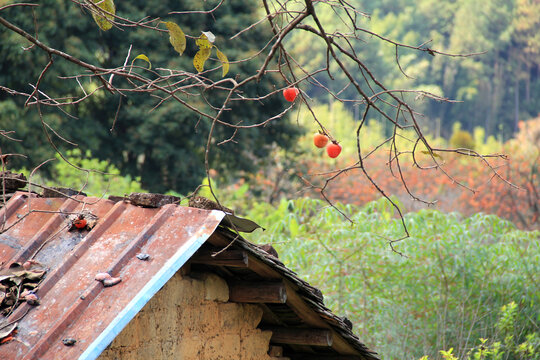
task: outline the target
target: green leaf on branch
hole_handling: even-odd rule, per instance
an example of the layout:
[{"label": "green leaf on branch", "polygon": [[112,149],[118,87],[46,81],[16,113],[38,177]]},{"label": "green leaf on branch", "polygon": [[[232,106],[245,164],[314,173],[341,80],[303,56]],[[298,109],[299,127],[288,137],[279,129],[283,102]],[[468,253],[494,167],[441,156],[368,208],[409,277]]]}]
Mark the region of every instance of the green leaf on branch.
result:
[{"label": "green leaf on branch", "polygon": [[112,21],[114,18],[115,10],[115,6],[113,0],[91,0],[92,3],[96,5],[99,9],[92,7],[92,15],[94,20],[101,30],[106,31],[112,28]]},{"label": "green leaf on branch", "polygon": [[193,61],[194,66],[199,73],[203,71],[204,67],[204,64],[206,61],[210,56],[211,52],[211,48],[201,48],[195,55]]},{"label": "green leaf on branch", "polygon": [[423,154],[430,155],[436,158],[438,158],[442,160],[443,160],[443,157],[442,156],[431,151],[423,150],[425,151],[421,151]]},{"label": "green leaf on branch", "polygon": [[200,50],[206,49],[210,49],[214,46],[213,45],[209,40],[207,36],[203,33],[196,41],[196,45],[198,46]]},{"label": "green leaf on branch", "polygon": [[151,69],[151,65],[152,66],[150,61],[148,57],[144,54],[141,54],[139,55],[133,59],[132,63],[132,67],[134,62],[134,61],[138,59],[141,59],[147,62],[149,65],[148,69]]},{"label": "green leaf on branch", "polygon": [[182,55],[186,47],[186,37],[184,33],[181,29],[176,23],[168,21],[165,24],[169,31],[170,37],[170,43],[179,54]]},{"label": "green leaf on branch", "polygon": [[225,77],[229,70],[229,62],[227,56],[223,53],[216,47],[216,53],[218,58],[222,65],[222,76]]}]

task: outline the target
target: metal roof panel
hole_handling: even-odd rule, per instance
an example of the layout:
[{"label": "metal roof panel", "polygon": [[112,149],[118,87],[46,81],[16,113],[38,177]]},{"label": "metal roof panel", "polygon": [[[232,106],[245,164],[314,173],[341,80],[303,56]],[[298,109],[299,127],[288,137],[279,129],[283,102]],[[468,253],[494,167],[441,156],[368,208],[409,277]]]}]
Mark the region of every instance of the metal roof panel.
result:
[{"label": "metal roof panel", "polygon": [[[95,359],[146,303],[181,267],[216,229],[225,214],[220,211],[209,211],[171,205],[166,205],[160,208],[143,208],[124,202],[115,203],[108,200],[84,197],[49,199],[30,197],[25,193],[18,193],[0,213],[0,217],[8,230],[0,235],[0,261],[4,269],[14,262],[21,263],[33,257],[49,269],[37,292],[41,302],[40,306],[32,307],[24,302],[7,320],[19,322],[17,340],[0,346],[0,358],[44,359]],[[84,210],[98,216],[98,224],[90,231],[68,231],[68,214],[79,213]],[[122,282],[108,289],[93,278],[100,272],[108,272],[113,276],[121,276]],[[61,340],[65,338],[73,338],[77,340],[76,346],[66,347]],[[137,252],[150,254],[149,260],[143,261],[136,257]]]}]

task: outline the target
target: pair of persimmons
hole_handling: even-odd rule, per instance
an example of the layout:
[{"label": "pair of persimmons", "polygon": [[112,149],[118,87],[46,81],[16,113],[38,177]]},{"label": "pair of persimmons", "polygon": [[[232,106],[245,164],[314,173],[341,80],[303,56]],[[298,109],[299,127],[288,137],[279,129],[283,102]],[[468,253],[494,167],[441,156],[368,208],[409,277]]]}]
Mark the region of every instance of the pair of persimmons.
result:
[{"label": "pair of persimmons", "polygon": [[[336,158],[340,153],[342,149],[340,145],[334,140],[328,144],[329,140],[328,136],[320,132],[314,134],[313,142],[315,146],[319,148],[323,148],[326,146],[327,155],[331,158]],[[283,95],[286,100],[290,102],[293,102],[297,96],[299,92],[298,88],[292,87],[283,90]]]}]

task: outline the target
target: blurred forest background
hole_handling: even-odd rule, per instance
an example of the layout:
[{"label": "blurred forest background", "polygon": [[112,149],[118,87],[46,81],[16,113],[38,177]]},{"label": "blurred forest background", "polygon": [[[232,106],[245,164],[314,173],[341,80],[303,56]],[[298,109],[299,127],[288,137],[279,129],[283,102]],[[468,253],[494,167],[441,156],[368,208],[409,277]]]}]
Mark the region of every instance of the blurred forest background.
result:
[{"label": "blurred forest background", "polygon": [[[395,47],[367,33],[355,50],[378,79],[392,89],[420,89],[457,101],[453,103],[437,102],[414,94],[408,99],[423,116],[420,123],[432,142],[442,147],[474,149],[480,153],[506,153],[510,161],[499,160],[495,168],[512,186],[493,175],[481,160],[441,154],[444,170],[476,191],[470,192],[439,172],[423,172],[408,163],[402,164],[408,187],[421,198],[438,201],[432,210],[409,197],[398,180],[388,174],[388,155],[374,154],[365,163],[378,183],[407,213],[404,219],[412,236],[396,245],[406,258],[390,251],[386,241],[404,235],[395,211],[359,172],[350,172],[330,183],[326,195],[355,222],[351,223],[321,200],[317,189],[333,170],[355,163],[356,139],[351,134],[363,110],[337,100],[307,81],[299,85],[314,108],[318,118],[340,142],[344,151],[337,160],[330,160],[312,145],[312,134],[318,129],[306,107],[298,103],[295,112],[269,126],[240,131],[235,140],[217,147],[210,162],[212,179],[222,202],[267,228],[266,232],[250,236],[252,242],[273,243],[285,263],[323,291],[329,308],[352,319],[356,334],[385,359],[540,359],[540,176],[540,0],[382,0],[376,1],[352,0],[353,6],[369,15],[360,20],[364,28],[395,41],[417,46],[430,40],[429,46],[451,54],[486,52],[473,57],[447,57],[399,48],[397,65]],[[15,130],[19,143],[0,138],[1,152],[26,154],[27,159],[13,157],[8,167],[27,173],[50,157],[58,160],[41,167],[32,179],[47,185],[81,188],[90,195],[117,194],[144,191],[186,195],[205,181],[204,154],[209,126],[180,105],[171,102],[150,111],[157,104],[153,98],[132,96],[124,103],[113,126],[120,98],[100,91],[93,98],[67,110],[78,118],[72,118],[55,109],[42,109],[46,122],[64,137],[78,144],[75,148],[56,138],[52,139],[73,163],[113,175],[90,174],[90,179],[61,160],[47,140],[35,108],[24,107],[24,99],[0,90],[0,129]],[[34,12],[13,8],[1,14],[31,33],[36,20],[41,41],[82,59],[109,66],[120,66],[128,50],[117,46],[120,41],[133,45],[133,54],[147,53],[154,67],[189,68],[196,49],[187,47],[187,56],[180,58],[169,45],[167,35],[139,30],[101,32],[90,16],[68,1],[42,0]],[[231,62],[231,72],[240,79],[257,69],[259,62],[233,63],[252,54],[268,40],[269,28],[257,27],[238,40],[228,38],[259,19],[260,9],[256,1],[228,0],[210,17],[200,14],[170,16],[188,33],[212,31]],[[36,80],[48,60],[42,52],[22,50],[29,42],[5,29],[0,29],[0,86],[31,93],[28,83]],[[217,2],[153,0],[118,3],[118,13],[124,17],[162,16],[172,10],[210,10]],[[325,66],[325,49],[305,39],[305,34],[297,30],[286,39],[286,45],[297,61],[313,71]],[[51,95],[82,92],[75,80],[67,83],[57,77],[77,74],[80,70],[60,58],[42,86]],[[274,109],[287,106],[280,95],[264,100],[265,112],[244,103],[226,114],[235,120],[268,118]],[[362,141],[366,148],[374,147],[390,135],[386,122],[373,115]],[[348,81],[337,69],[332,69],[333,80],[321,73],[316,80],[345,99],[355,95],[347,88]],[[286,85],[270,75],[249,90],[255,94]],[[329,12],[319,14],[339,29],[339,19]],[[233,132],[220,127],[215,139],[227,140]],[[88,93],[97,87],[91,81],[82,84]],[[400,140],[407,147],[406,132]]]}]

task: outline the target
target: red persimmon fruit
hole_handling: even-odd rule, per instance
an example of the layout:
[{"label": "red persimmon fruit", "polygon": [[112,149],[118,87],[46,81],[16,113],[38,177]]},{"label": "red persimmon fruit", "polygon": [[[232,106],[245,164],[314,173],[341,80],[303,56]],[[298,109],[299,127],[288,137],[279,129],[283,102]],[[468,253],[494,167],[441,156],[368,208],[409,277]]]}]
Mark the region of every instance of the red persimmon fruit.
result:
[{"label": "red persimmon fruit", "polygon": [[340,153],[342,149],[342,148],[338,143],[334,142],[333,142],[329,144],[328,144],[326,148],[328,156],[331,158],[336,158]]},{"label": "red persimmon fruit", "polygon": [[297,88],[293,87],[292,88],[288,88],[283,90],[283,95],[286,100],[290,102],[293,102],[297,96],[299,92],[299,91]]},{"label": "red persimmon fruit", "polygon": [[87,220],[85,219],[78,219],[74,221],[74,226],[78,229],[83,229],[87,224]]},{"label": "red persimmon fruit", "polygon": [[319,133],[315,133],[313,139],[314,145],[319,148],[324,148],[327,144],[329,139],[328,138],[326,135]]}]

